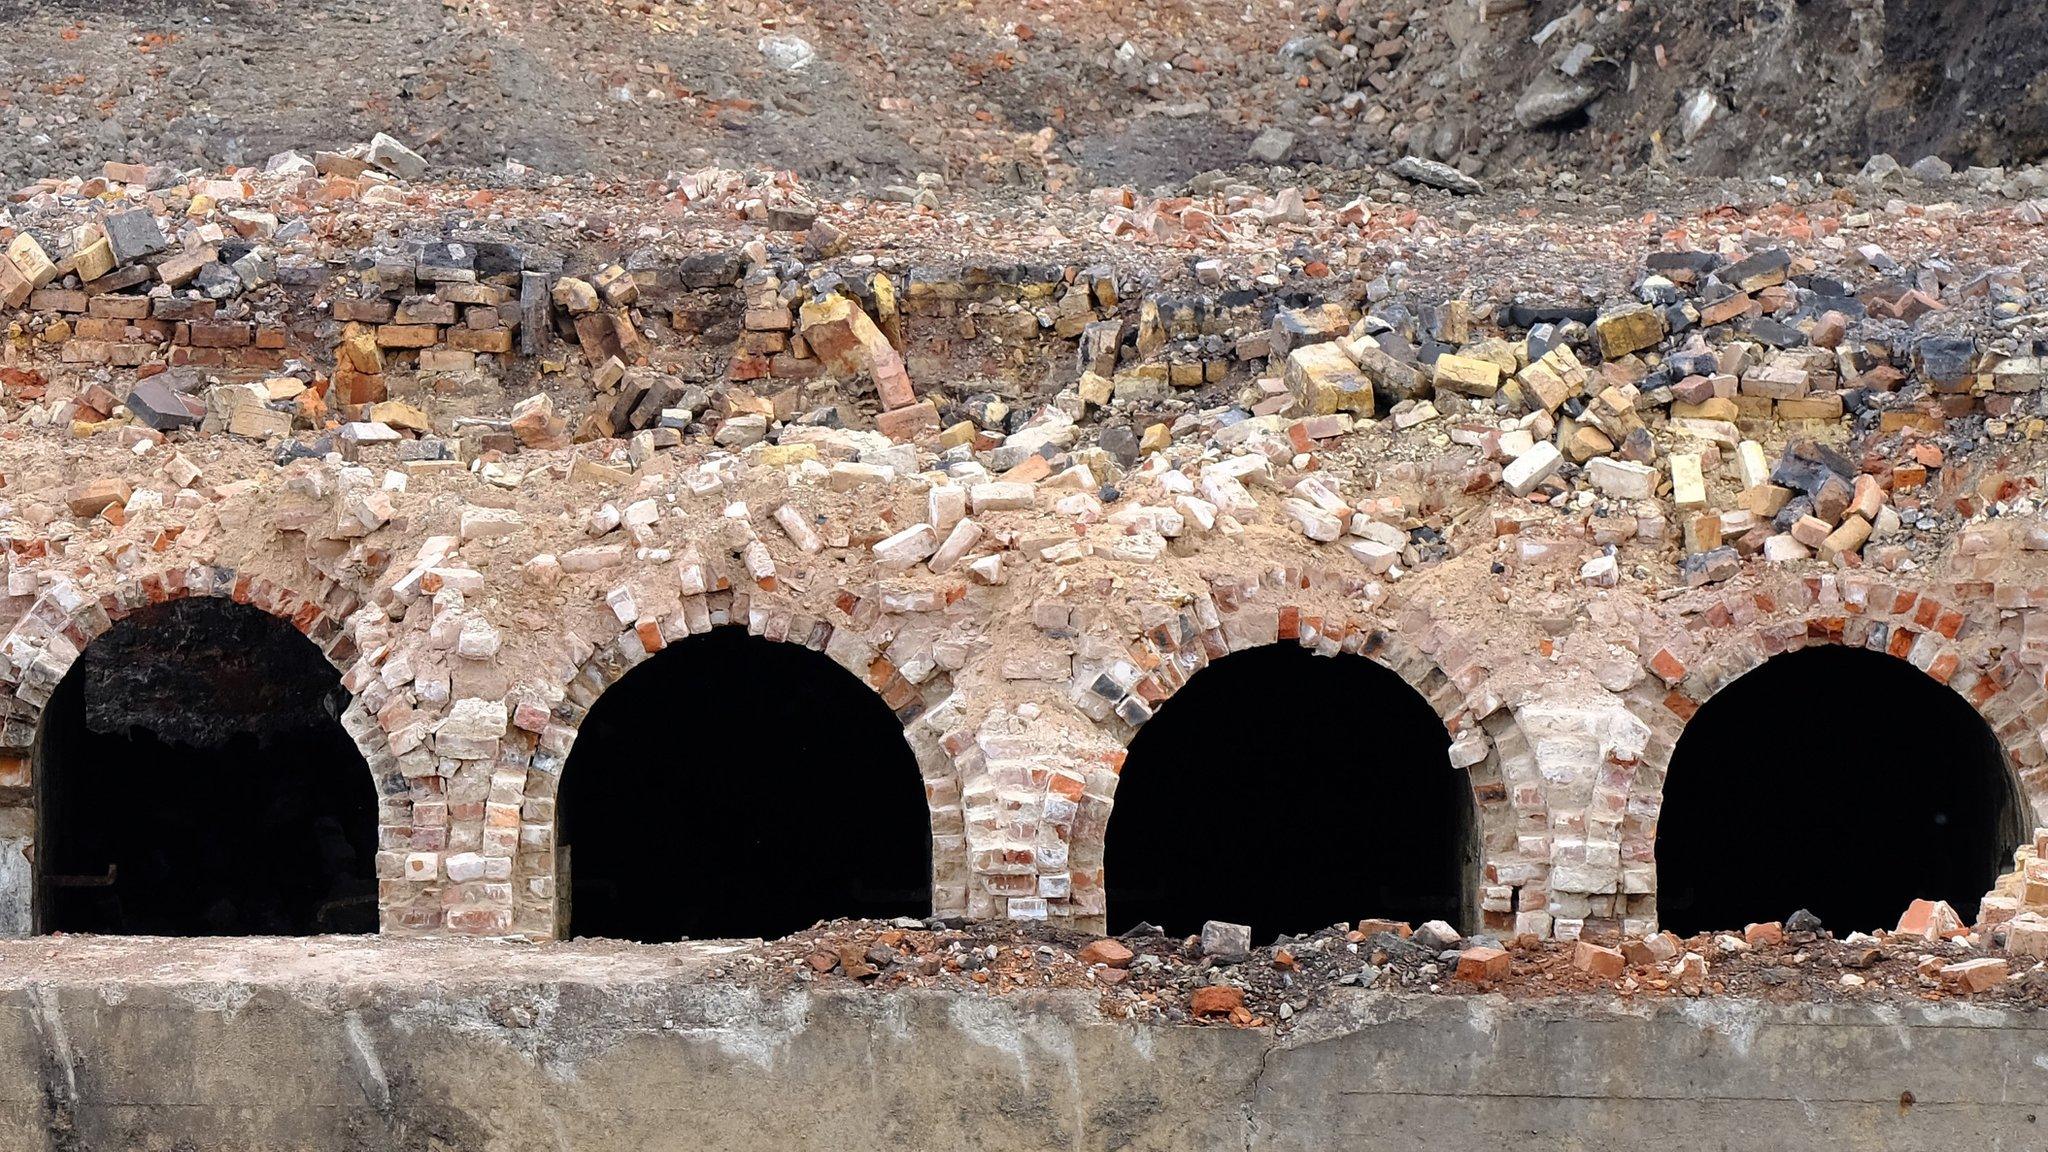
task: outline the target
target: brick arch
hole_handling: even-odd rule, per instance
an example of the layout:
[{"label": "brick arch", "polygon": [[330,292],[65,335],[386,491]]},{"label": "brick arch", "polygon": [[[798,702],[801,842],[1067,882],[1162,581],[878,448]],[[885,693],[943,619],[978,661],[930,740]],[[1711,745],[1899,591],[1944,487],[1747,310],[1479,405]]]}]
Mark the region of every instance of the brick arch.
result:
[{"label": "brick arch", "polygon": [[1646,678],[1623,699],[1650,732],[1632,789],[1629,811],[1642,814],[1628,837],[1634,854],[1654,872],[1654,839],[1665,781],[1679,737],[1698,709],[1717,692],[1775,656],[1819,644],[1864,648],[1900,658],[1963,697],[1989,725],[2003,750],[2026,815],[2038,826],[2048,824],[2048,697],[2040,664],[2019,659],[2026,634],[2048,623],[2048,612],[2034,625],[2032,609],[2005,607],[2013,598],[1988,582],[1910,589],[1865,576],[1823,575],[1726,595],[1695,613],[1686,633],[1645,649]]},{"label": "brick arch", "polygon": [[[46,589],[0,641],[0,806],[33,810],[35,757],[44,709],[56,688],[89,644],[139,609],[193,597],[228,599],[285,620],[309,639],[344,678],[355,659],[355,645],[341,621],[356,607],[354,593],[335,583],[317,592],[263,576],[217,565],[190,565],[123,577],[98,596],[90,595],[71,582],[61,582]],[[22,891],[14,870],[5,870],[0,877],[0,935],[27,933],[33,870],[22,873],[31,889]],[[380,799],[404,787],[387,751],[347,722],[343,724],[372,770]]]},{"label": "brick arch", "polygon": [[[1548,932],[1548,809],[1534,754],[1512,710],[1488,682],[1488,669],[1479,663],[1472,647],[1420,609],[1411,609],[1396,626],[1388,622],[1259,595],[1259,588],[1217,583],[1209,595],[1151,625],[1129,642],[1130,658],[1080,689],[1083,710],[1114,730],[1123,746],[1165,701],[1208,663],[1239,650],[1292,642],[1323,655],[1358,654],[1390,670],[1417,691],[1443,721],[1451,737],[1450,763],[1467,774],[1474,798],[1479,861],[1477,891],[1472,894],[1480,923],[1489,930]],[[1114,793],[1113,780],[1096,801],[1100,808],[1078,826],[1085,834],[1071,846],[1076,871],[1100,891],[1103,852]]]},{"label": "brick arch", "polygon": [[[499,764],[523,767],[525,780],[519,799],[518,849],[510,875],[513,903],[509,928],[539,938],[560,938],[566,931],[566,905],[556,880],[556,794],[580,724],[599,698],[630,671],[675,642],[725,626],[744,626],[750,635],[775,642],[796,644],[827,656],[873,690],[903,726],[905,739],[917,762],[925,790],[931,827],[931,874],[935,915],[964,913],[967,861],[958,772],[942,732],[956,707],[949,673],[939,669],[900,669],[850,625],[836,625],[824,617],[752,604],[745,593],[714,592],[687,600],[681,609],[666,617],[643,619],[569,661],[556,700],[524,702],[515,707]],[[843,592],[837,607],[851,619],[861,610],[859,600]]]}]

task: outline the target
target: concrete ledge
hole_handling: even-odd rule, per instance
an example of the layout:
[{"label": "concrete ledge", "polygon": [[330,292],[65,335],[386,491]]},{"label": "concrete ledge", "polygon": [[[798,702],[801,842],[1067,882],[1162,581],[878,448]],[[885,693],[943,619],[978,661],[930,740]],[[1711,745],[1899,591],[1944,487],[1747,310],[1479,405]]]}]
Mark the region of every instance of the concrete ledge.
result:
[{"label": "concrete ledge", "polygon": [[2034,1148],[2048,1140],[2048,1017],[1958,1004],[1775,1005],[1739,1000],[1603,1001],[1354,993],[1285,1036],[1223,1028],[1160,1028],[1102,1019],[1086,994],[983,996],[950,992],[761,991],[712,975],[731,949],[376,941],[38,941],[0,947],[0,1148],[29,1150],[517,1150],[794,1149],[1412,1149],[1418,1146],[1633,1149],[1675,1138],[1691,1151],[1820,1146],[1872,1149]]}]

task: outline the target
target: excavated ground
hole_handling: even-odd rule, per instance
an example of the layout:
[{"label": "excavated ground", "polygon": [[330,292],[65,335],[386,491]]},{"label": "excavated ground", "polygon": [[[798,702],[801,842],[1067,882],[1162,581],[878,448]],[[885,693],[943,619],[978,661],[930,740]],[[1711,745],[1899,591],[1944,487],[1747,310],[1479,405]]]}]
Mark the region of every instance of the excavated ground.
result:
[{"label": "excavated ground", "polygon": [[1677,9],[1644,3],[1501,2],[1396,6],[1208,0],[1156,5],[1064,0],[1001,3],[601,0],[410,0],[10,3],[0,69],[14,81],[0,99],[0,177],[15,182],[113,160],[249,163],[289,146],[337,147],[384,130],[418,141],[438,163],[502,170],[508,160],[554,173],[654,176],[711,162],[790,168],[816,180],[899,182],[920,171],[986,185],[1177,184],[1200,172],[1274,159],[1247,149],[1266,128],[1292,134],[1281,161],[1357,167],[1419,153],[1509,182],[1652,167],[1721,175],[1853,166],[1878,150],[1983,165],[2023,164],[2048,149],[2041,76],[2048,15],[2023,0],[1957,6],[1936,0],[1880,5],[1863,0],[1714,0]]}]

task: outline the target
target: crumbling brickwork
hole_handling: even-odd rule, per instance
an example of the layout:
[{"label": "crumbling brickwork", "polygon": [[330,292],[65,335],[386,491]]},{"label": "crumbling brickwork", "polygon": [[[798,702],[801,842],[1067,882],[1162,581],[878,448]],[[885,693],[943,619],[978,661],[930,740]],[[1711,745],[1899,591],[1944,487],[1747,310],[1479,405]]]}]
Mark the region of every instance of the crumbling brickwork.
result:
[{"label": "crumbling brickwork", "polygon": [[[1633,219],[1531,225],[1528,245],[1576,243],[1557,274],[1583,276],[1585,300],[1532,300],[1461,208],[1234,186],[1199,204],[1098,195],[1088,241],[1057,236],[1032,256],[877,258],[886,236],[930,231],[914,207],[828,211],[786,177],[703,171],[565,229],[548,194],[430,185],[419,157],[386,140],[214,177],[115,164],[93,180],[47,181],[17,196],[4,274],[10,320],[0,512],[0,783],[8,800],[5,928],[29,930],[39,714],[83,648],[145,603],[218,595],[287,619],[322,648],[352,699],[343,717],[381,796],[377,877],[385,932],[551,937],[567,932],[556,796],[582,721],[609,686],[666,648],[721,626],[821,652],[866,684],[901,723],[929,805],[934,913],[1100,927],[1119,776],[1130,738],[1212,659],[1274,643],[1378,661],[1435,710],[1478,817],[1477,929],[1571,939],[1656,930],[1656,832],[1671,750],[1699,703],[1773,654],[1816,642],[1888,652],[1959,693],[1993,726],[2034,819],[2048,817],[2037,472],[2044,359],[2019,324],[2040,287],[2007,264],[1966,275],[1934,256],[1911,277],[1873,240],[1855,251],[1869,284],[1847,284],[1846,227],[1905,248],[1963,215],[1953,204],[1842,211],[1842,201],[1688,217],[1638,266]],[[2036,205],[1974,209],[2012,248],[2039,249]],[[1373,702],[1355,718],[1244,715],[1216,723],[1353,723],[1369,752]],[[1216,253],[1183,270],[1161,258],[1184,244]],[[1315,238],[1276,267],[1275,243]]]}]

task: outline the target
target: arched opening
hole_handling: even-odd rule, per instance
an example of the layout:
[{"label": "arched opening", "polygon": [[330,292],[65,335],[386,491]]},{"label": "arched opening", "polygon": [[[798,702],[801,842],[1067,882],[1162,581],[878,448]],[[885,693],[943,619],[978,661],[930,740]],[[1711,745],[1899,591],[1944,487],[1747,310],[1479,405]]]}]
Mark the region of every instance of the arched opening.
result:
[{"label": "arched opening", "polygon": [[198,597],[142,608],[89,643],[58,686],[43,713],[36,756],[38,923],[41,931],[188,936],[375,932],[377,923],[374,865],[377,837],[376,790],[366,763],[338,719],[348,700],[337,672],[315,645],[286,621],[230,600]]},{"label": "arched opening", "polygon": [[1658,911],[1663,927],[1686,935],[1779,920],[1804,907],[1838,934],[1892,927],[1913,898],[1946,899],[1968,923],[2025,831],[2016,786],[1994,732],[1964,699],[1902,659],[1860,648],[1818,645],[1774,657],[1720,690],[1692,717],[1675,748],[1665,785],[1656,837]]},{"label": "arched opening", "polygon": [[1104,871],[1111,929],[1119,932],[1145,921],[1176,935],[1194,933],[1209,919],[1250,924],[1257,942],[1365,918],[1468,923],[1477,856],[1475,802],[1466,773],[1450,766],[1446,727],[1425,699],[1393,672],[1360,655],[1325,657],[1293,644],[1251,648],[1218,659],[1192,677],[1131,740],[1106,838]]},{"label": "arched opening", "polygon": [[892,711],[860,679],[817,651],[727,627],[683,639],[632,669],[598,699],[584,720],[564,770],[558,808],[561,847],[557,866],[570,902],[569,933],[647,942],[784,935],[831,917],[927,916],[930,910],[930,819],[917,762]]}]

